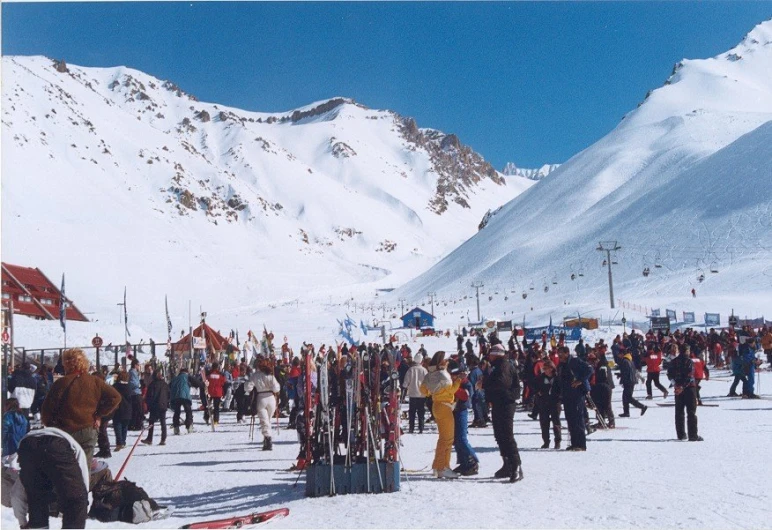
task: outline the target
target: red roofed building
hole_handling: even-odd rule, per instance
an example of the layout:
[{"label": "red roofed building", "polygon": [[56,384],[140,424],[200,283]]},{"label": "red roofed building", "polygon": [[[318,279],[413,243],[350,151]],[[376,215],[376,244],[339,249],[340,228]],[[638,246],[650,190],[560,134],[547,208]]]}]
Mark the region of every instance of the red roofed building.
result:
[{"label": "red roofed building", "polygon": [[[9,301],[13,301],[14,313],[39,319],[58,320],[60,315],[61,291],[38,269],[2,263],[2,297],[3,305],[7,305]],[[67,304],[66,313],[67,320],[84,321],[89,321],[68,297],[66,300]]]}]

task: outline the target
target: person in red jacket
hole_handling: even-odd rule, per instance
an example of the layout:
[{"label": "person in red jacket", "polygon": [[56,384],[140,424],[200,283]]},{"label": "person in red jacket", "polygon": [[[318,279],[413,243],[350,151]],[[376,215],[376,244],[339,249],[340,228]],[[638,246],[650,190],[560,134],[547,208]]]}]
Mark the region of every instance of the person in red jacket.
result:
[{"label": "person in red jacket", "polygon": [[220,420],[219,419],[220,404],[224,394],[225,377],[220,371],[218,362],[214,362],[212,365],[211,370],[207,378],[207,384],[209,397],[212,399],[213,413],[213,423],[216,428]]},{"label": "person in red jacket", "polygon": [[662,360],[662,353],[658,346],[654,346],[649,349],[645,357],[645,361],[647,368],[647,378],[646,383],[647,395],[646,399],[649,400],[653,399],[652,392],[652,382],[663,394],[663,398],[668,398],[668,390],[661,384],[659,379]]},{"label": "person in red jacket", "polygon": [[700,394],[700,382],[704,379],[709,381],[709,370],[707,365],[702,358],[702,356],[692,351],[691,354],[691,358],[694,368],[694,377],[696,384],[697,405],[701,406],[703,405]]}]

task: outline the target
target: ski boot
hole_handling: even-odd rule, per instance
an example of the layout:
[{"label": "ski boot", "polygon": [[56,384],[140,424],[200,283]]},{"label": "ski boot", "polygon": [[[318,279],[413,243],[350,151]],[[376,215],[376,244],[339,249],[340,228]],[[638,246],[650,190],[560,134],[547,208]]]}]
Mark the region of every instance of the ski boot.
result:
[{"label": "ski boot", "polygon": [[271,451],[272,449],[272,439],[269,437],[265,437],[263,443],[262,450],[267,451]]},{"label": "ski boot", "polygon": [[173,429],[173,434],[176,435],[180,435],[180,430],[179,426],[174,426]]},{"label": "ski boot", "polygon": [[505,478],[510,476],[512,472],[512,465],[508,457],[502,457],[504,462],[502,468],[501,468],[493,474],[495,478]]},{"label": "ski boot", "polygon": [[112,455],[109,449],[107,450],[101,450],[97,452],[97,453],[92,456],[95,458],[110,458]]},{"label": "ski boot", "polygon": [[479,465],[477,462],[473,462],[470,466],[457,472],[458,473],[463,476],[470,476],[477,475],[479,471]]},{"label": "ski boot", "polygon": [[165,440],[166,439],[162,439],[159,443],[158,445],[160,446],[164,446],[166,445]]},{"label": "ski boot", "polygon": [[190,434],[196,431],[192,425],[186,428],[187,432],[189,434]]},{"label": "ski boot", "polygon": [[561,449],[561,440],[557,439],[555,440],[554,449],[558,450]]},{"label": "ski boot", "polygon": [[447,468],[437,472],[437,478],[444,479],[457,479],[459,476],[459,474],[454,472],[449,468]]},{"label": "ski boot", "polygon": [[152,445],[152,440],[150,440],[146,438],[141,440],[141,443],[145,445]]},{"label": "ski boot", "polygon": [[509,482],[514,483],[522,480],[524,475],[523,476],[522,465],[513,466],[512,472],[509,477]]},{"label": "ski boot", "polygon": [[545,441],[540,448],[543,449],[548,449],[550,445],[550,443],[549,441]]}]

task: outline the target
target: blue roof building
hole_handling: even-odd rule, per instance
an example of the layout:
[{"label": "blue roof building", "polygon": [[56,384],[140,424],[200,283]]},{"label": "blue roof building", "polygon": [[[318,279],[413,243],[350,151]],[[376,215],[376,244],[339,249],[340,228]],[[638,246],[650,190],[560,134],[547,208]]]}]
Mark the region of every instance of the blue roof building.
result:
[{"label": "blue roof building", "polygon": [[429,327],[433,328],[435,316],[420,308],[416,307],[411,310],[401,317],[403,327],[419,329]]}]

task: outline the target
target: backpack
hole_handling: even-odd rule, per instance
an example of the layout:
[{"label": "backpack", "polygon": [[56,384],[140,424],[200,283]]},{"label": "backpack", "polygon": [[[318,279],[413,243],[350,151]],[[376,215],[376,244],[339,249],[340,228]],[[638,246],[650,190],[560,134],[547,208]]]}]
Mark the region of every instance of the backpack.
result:
[{"label": "backpack", "polygon": [[136,524],[150,521],[153,517],[154,512],[161,508],[154,500],[150,498],[144,490],[133,482],[124,479],[123,481],[104,481],[94,487],[93,492],[93,502],[88,516],[103,522],[119,521]]}]

